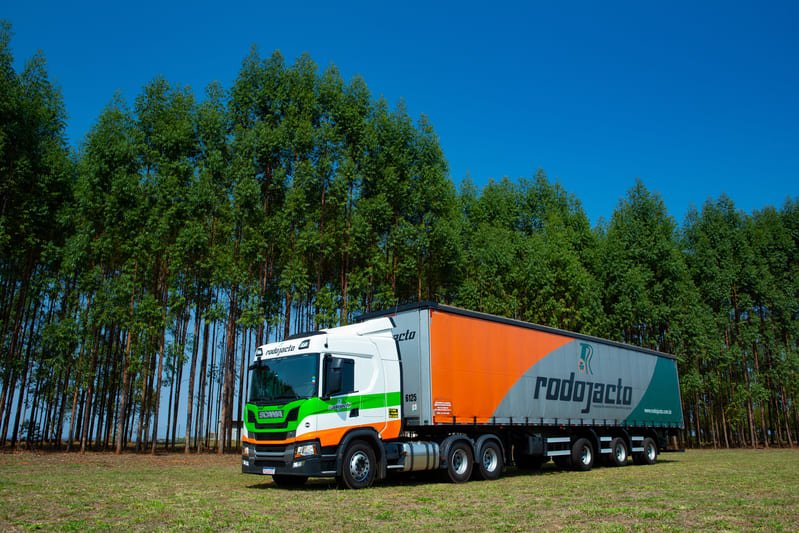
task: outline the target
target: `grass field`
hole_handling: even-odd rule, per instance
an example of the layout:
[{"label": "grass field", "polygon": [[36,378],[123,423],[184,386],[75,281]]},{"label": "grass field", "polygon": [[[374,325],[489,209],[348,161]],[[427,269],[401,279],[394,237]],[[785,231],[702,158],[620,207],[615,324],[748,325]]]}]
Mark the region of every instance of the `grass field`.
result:
[{"label": "grass field", "polygon": [[598,468],[586,473],[559,471],[548,465],[540,473],[520,473],[510,468],[501,480],[454,485],[433,480],[392,479],[365,491],[339,491],[327,480],[311,480],[306,487],[296,490],[277,489],[269,478],[239,474],[239,456],[134,455],[0,453],[0,530],[163,530],[167,529],[308,531],[365,530],[529,530],[533,529],[618,531],[625,530],[799,530],[799,450],[704,451],[661,455],[657,465]]}]

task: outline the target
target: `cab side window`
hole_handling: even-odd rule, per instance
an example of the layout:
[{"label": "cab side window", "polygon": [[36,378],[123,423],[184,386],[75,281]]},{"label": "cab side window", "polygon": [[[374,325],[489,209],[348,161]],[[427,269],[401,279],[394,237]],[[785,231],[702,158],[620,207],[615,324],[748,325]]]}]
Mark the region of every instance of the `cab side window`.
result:
[{"label": "cab side window", "polygon": [[355,360],[336,357],[329,355],[325,355],[325,381],[324,390],[327,397],[355,392]]}]

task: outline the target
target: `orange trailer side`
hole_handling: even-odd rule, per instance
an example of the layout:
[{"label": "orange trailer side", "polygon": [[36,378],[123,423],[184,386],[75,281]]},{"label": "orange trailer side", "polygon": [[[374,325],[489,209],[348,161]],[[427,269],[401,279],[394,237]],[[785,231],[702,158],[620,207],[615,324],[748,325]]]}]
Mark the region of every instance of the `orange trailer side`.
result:
[{"label": "orange trailer side", "polygon": [[430,338],[430,355],[433,422],[439,424],[457,423],[487,423],[512,386],[517,383],[524,373],[544,357],[574,339],[566,336],[431,309]]}]

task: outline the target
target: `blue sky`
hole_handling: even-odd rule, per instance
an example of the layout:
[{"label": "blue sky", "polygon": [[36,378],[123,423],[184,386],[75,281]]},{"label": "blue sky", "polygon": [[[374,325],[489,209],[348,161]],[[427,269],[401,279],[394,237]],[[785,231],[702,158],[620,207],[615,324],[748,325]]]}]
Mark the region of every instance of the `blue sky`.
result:
[{"label": "blue sky", "polygon": [[47,59],[49,73],[62,90],[69,118],[67,129],[71,144],[77,145],[117,90],[131,103],[150,79],[161,74],[174,84],[191,86],[198,95],[214,79],[229,88],[252,44],[265,56],[279,48],[289,63],[306,51],[322,69],[333,62],[347,79],[359,73],[376,97],[382,95],[393,105],[403,98],[411,115],[427,114],[438,134],[456,185],[468,174],[480,186],[491,178],[531,176],[540,167],[581,200],[592,222],[608,217],[637,177],[662,196],[671,214],[681,223],[688,208],[725,193],[747,213],[799,195],[799,2],[438,2],[382,3],[372,2],[241,3],[171,2],[30,2],[7,3],[0,15],[13,24],[12,49],[19,66],[40,48]]}]

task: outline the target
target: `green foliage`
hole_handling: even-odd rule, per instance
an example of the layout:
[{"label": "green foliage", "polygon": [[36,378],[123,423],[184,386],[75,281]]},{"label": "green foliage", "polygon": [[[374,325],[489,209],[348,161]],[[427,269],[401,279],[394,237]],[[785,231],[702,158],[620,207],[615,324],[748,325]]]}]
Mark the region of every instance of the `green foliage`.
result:
[{"label": "green foliage", "polygon": [[345,81],[334,65],[321,71],[307,54],[288,65],[279,51],[264,59],[252,48],[229,90],[214,82],[198,100],[192,90],[157,77],[145,86],[130,106],[119,94],[112,99],[75,154],[68,153],[63,133],[65,114],[59,91],[48,79],[43,58],[35,55],[18,74],[13,66],[10,25],[0,26],[0,382],[5,390],[0,409],[11,408],[8,392],[22,386],[49,410],[50,435],[56,431],[56,407],[68,411],[79,396],[97,419],[114,415],[127,377],[128,417],[142,439],[158,402],[165,359],[167,382],[180,402],[180,373],[189,359],[200,389],[191,392],[197,426],[215,426],[213,419],[200,420],[222,402],[223,418],[231,421],[242,350],[292,333],[346,323],[362,312],[428,299],[675,353],[679,360],[687,426],[696,443],[754,444],[795,438],[799,414],[799,201],[744,214],[724,195],[691,212],[679,229],[659,195],[637,180],[608,221],[592,228],[579,200],[540,170],[528,178],[491,180],[480,190],[467,178],[456,191],[430,118],[410,118],[403,101],[393,108],[383,99],[374,99],[362,78]]}]

